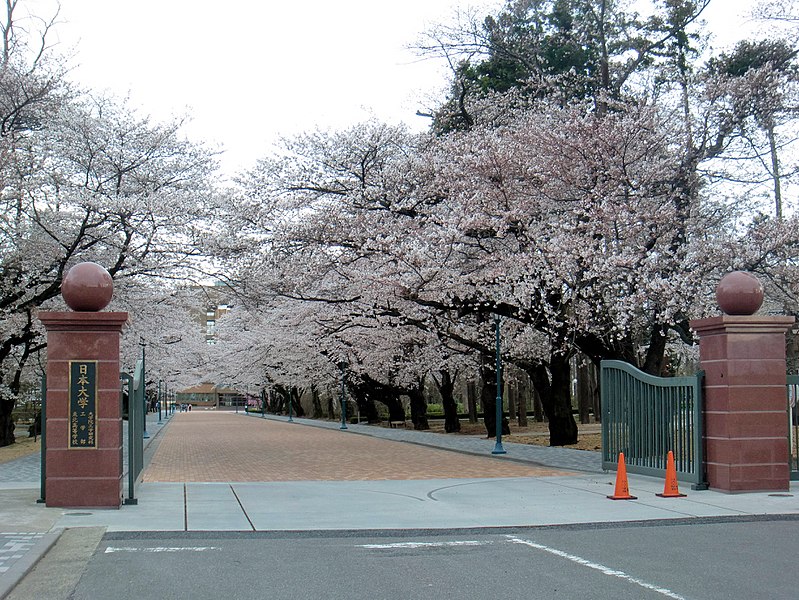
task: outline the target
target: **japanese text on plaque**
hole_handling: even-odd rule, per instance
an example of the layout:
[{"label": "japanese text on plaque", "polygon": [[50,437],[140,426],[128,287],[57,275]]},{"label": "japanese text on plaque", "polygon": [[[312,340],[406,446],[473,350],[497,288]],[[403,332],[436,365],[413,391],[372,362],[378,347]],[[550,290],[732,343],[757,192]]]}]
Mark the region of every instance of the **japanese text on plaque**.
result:
[{"label": "japanese text on plaque", "polygon": [[97,448],[96,430],[97,398],[97,361],[70,361],[69,404],[70,433],[69,438],[69,448]]}]

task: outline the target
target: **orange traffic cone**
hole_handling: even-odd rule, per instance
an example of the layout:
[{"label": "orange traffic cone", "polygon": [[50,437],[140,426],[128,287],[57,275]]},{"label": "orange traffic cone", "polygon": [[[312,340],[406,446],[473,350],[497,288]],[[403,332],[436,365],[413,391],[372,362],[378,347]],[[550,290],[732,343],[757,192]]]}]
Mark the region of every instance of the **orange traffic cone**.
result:
[{"label": "orange traffic cone", "polygon": [[662,497],[669,498],[676,497],[685,497],[686,495],[679,492],[674,459],[673,452],[669,450],[667,458],[666,477],[664,488],[664,493],[655,495]]},{"label": "orange traffic cone", "polygon": [[637,499],[637,497],[630,495],[629,492],[626,469],[623,453],[619,453],[616,482],[614,494],[606,497],[615,500],[624,500]]}]

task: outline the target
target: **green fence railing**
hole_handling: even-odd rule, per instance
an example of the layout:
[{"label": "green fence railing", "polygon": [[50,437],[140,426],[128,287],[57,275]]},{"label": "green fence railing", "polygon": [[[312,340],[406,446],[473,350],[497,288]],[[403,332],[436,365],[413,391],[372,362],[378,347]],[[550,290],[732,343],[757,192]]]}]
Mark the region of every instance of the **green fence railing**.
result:
[{"label": "green fence railing", "polygon": [[790,479],[794,481],[799,480],[799,375],[787,375],[788,397],[789,457]]},{"label": "green fence railing", "polygon": [[40,497],[36,503],[46,503],[46,452],[47,448],[46,431],[46,413],[47,379],[46,374],[42,374],[40,385],[41,402],[40,417],[40,433],[41,437],[40,448]]},{"label": "green fence railing", "polygon": [[135,367],[133,376],[127,373],[121,373],[120,380],[127,387],[128,401],[128,495],[124,500],[125,505],[134,505],[138,503],[136,496],[136,489],[144,464],[144,436],[146,424],[146,418],[145,405],[146,401],[144,384],[145,378],[144,364],[142,360],[138,360]]},{"label": "green fence railing", "polygon": [[668,452],[673,451],[678,479],[693,484],[694,489],[707,489],[703,451],[702,390],[703,372],[687,377],[662,378],[647,374],[627,363],[607,360],[601,362],[602,448],[602,465],[604,470],[616,470],[619,453],[624,453],[626,469],[630,472],[661,477],[665,471]]}]

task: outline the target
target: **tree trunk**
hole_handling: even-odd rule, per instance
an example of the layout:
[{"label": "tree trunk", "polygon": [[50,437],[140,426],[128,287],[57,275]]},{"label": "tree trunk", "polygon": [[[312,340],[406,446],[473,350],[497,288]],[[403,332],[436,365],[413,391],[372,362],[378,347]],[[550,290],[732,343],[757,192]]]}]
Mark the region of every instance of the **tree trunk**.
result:
[{"label": "tree trunk", "polygon": [[424,377],[421,377],[415,389],[408,390],[408,395],[410,399],[411,418],[415,430],[430,430],[427,414],[427,404],[423,394],[424,386]]},{"label": "tree trunk", "polygon": [[652,326],[650,333],[650,343],[646,355],[644,363],[641,370],[649,374],[662,377],[662,373],[665,359],[665,352],[667,341],[666,329],[664,325],[657,324]]},{"label": "tree trunk", "polygon": [[531,397],[533,401],[534,409],[534,418],[536,422],[540,423],[544,422],[544,417],[543,408],[539,392],[533,381],[531,379]]},{"label": "tree trunk", "polygon": [[469,421],[472,425],[478,423],[477,399],[477,394],[475,382],[471,380],[467,382],[466,388],[467,402],[468,407]]},{"label": "tree trunk", "polygon": [[389,384],[385,384],[366,375],[363,376],[364,382],[364,387],[367,396],[385,405],[388,409],[390,421],[405,421],[405,410],[399,396],[405,391],[395,386]]},{"label": "tree trunk", "polygon": [[777,220],[782,220],[783,216],[781,185],[781,176],[776,138],[774,125],[770,122],[767,128],[767,135],[769,142],[772,167],[771,174],[772,175],[775,201],[775,212]]},{"label": "tree trunk", "polygon": [[379,415],[368,385],[366,381],[349,385],[350,395],[357,405],[359,414],[370,423],[380,423]]},{"label": "tree trunk", "polygon": [[[24,311],[26,322],[20,331],[10,339],[6,337],[0,347],[0,448],[15,443],[13,411],[20,392],[23,372],[28,359],[36,353],[45,348],[46,344],[37,341],[39,335],[33,325],[34,315],[34,308],[32,303],[29,308]],[[8,360],[13,354],[13,363],[9,364]],[[58,292],[54,291],[53,296]]]},{"label": "tree trunk", "polygon": [[[487,433],[488,439],[496,437],[496,398],[497,394],[496,375],[495,369],[487,364],[484,364],[480,370],[481,377],[483,381],[481,394],[480,396],[483,409],[483,418]],[[503,435],[510,435],[509,423],[503,412],[501,423],[501,431]],[[490,362],[490,358],[487,362],[486,363]]]},{"label": "tree trunk", "polygon": [[535,386],[539,392],[543,409],[549,421],[550,441],[550,446],[560,446],[573,444],[577,443],[578,429],[573,416],[571,407],[569,358],[562,355],[554,355],[550,360],[548,375],[546,366],[540,365],[533,368],[530,374]]},{"label": "tree trunk", "polygon": [[406,417],[404,408],[402,403],[399,390],[394,388],[384,387],[378,401],[382,403],[387,407],[389,414],[389,421],[404,421]]},{"label": "tree trunk", "polygon": [[35,413],[33,424],[29,426],[29,437],[33,437],[35,443],[37,436],[41,436],[42,426],[42,416],[41,409]]},{"label": "tree trunk", "polygon": [[445,420],[444,427],[446,433],[460,432],[460,423],[458,415],[457,404],[454,397],[454,381],[448,370],[443,369],[439,371],[440,377],[440,381],[433,379],[441,396]]},{"label": "tree trunk", "polygon": [[517,388],[515,384],[505,384],[505,395],[507,399],[508,411],[508,417],[509,421],[513,419],[518,416],[517,409]]},{"label": "tree trunk", "polygon": [[323,410],[321,404],[320,393],[319,395],[318,387],[314,384],[311,385],[312,404],[313,410],[312,415],[314,419],[320,419],[323,415]]},{"label": "tree trunk", "polygon": [[300,418],[305,416],[305,411],[302,405],[300,400],[303,392],[300,388],[292,387],[289,391],[289,398],[292,404],[294,417],[295,416]]},{"label": "tree trunk", "polygon": [[528,427],[527,410],[528,404],[527,400],[529,393],[529,386],[525,379],[520,379],[518,386],[518,423],[519,427]]},{"label": "tree trunk", "polygon": [[330,420],[336,420],[335,411],[335,402],[336,398],[335,393],[331,393],[327,395],[327,418]]},{"label": "tree trunk", "polygon": [[601,423],[601,409],[599,379],[599,370],[597,365],[589,360],[587,369],[592,407],[592,411],[595,423]]},{"label": "tree trunk", "polygon": [[[360,395],[358,398],[358,405],[361,410],[362,415],[366,414],[367,418],[370,423],[378,423],[380,420],[374,401],[380,402],[387,407],[390,421],[404,421],[406,417],[404,408],[400,398],[400,394],[407,393],[404,389],[391,385],[380,382],[364,374],[362,383],[358,387]],[[372,406],[361,404],[361,399],[369,399]],[[425,406],[425,420],[426,418],[426,404]]]},{"label": "tree trunk", "polygon": [[593,397],[593,409],[594,419],[595,423],[602,423],[601,396],[599,389],[598,380],[596,374],[596,366],[594,366]]},{"label": "tree trunk", "polygon": [[298,417],[302,417],[305,415],[305,411],[300,401],[302,390],[294,386],[288,388],[276,384],[275,389],[280,399],[279,412],[289,414],[289,407],[291,407],[291,415]]},{"label": "tree trunk", "polygon": [[281,414],[283,411],[283,400],[281,395],[273,388],[269,393],[269,403],[270,411],[274,414]]},{"label": "tree trunk", "polygon": [[591,374],[592,365],[589,361],[585,361],[584,364],[580,364],[577,368],[577,385],[578,411],[581,425],[590,423],[590,413],[593,406],[592,381],[592,372]]},{"label": "tree trunk", "polygon": [[[380,422],[380,418],[374,401],[370,398],[356,398],[358,413],[362,419],[366,418],[367,422],[372,424]],[[348,409],[348,415],[350,412]]]},{"label": "tree trunk", "polygon": [[13,399],[11,400],[3,400],[0,404],[2,411],[0,411],[0,447],[7,446],[15,443],[15,437],[14,432],[15,426],[12,412],[15,403]]}]

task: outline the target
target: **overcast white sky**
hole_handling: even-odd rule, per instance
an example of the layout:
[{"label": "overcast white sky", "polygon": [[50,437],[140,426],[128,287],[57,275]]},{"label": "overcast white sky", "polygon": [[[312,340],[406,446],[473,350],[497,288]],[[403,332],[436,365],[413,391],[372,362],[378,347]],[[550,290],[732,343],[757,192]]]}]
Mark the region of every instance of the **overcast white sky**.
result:
[{"label": "overcast white sky", "polygon": [[[426,127],[426,120],[415,115],[416,109],[429,107],[425,100],[446,88],[446,66],[418,59],[407,47],[432,23],[446,21],[458,5],[484,7],[487,14],[503,4],[502,0],[406,0],[397,3],[377,0],[285,0],[61,0],[61,21],[57,33],[64,47],[76,46],[74,79],[95,90],[109,90],[122,97],[129,94],[135,106],[159,119],[186,112],[193,119],[187,130],[190,137],[220,143],[226,151],[222,161],[227,174],[253,164],[281,134],[289,135],[319,127],[339,128],[373,115],[389,122],[403,121],[416,128]],[[722,46],[738,39],[745,28],[742,16],[752,5],[752,0],[714,0],[706,17]],[[46,15],[56,0],[22,0],[34,14]]]}]

